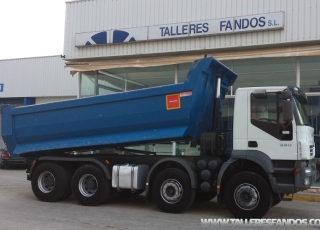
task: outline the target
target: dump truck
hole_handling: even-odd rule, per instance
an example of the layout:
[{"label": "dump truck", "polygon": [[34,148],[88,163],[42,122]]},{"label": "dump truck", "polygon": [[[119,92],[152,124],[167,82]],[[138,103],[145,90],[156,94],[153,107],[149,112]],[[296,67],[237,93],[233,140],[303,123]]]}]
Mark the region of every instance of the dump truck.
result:
[{"label": "dump truck", "polygon": [[34,195],[41,201],[52,202],[68,198],[72,194],[81,205],[95,206],[106,202],[114,196],[133,196],[145,192],[146,200],[154,202],[161,211],[172,213],[179,213],[191,206],[195,200],[208,201],[216,197],[219,204],[228,209],[236,218],[261,218],[274,206],[280,202],[284,194],[288,195],[311,187],[315,177],[315,150],[313,129],[309,124],[306,110],[307,98],[300,88],[291,86],[238,88],[235,95],[233,130],[228,130],[222,125],[221,118],[222,113],[221,104],[229,88],[237,80],[237,75],[213,57],[207,57],[196,61],[192,64],[184,82],[176,84],[58,102],[13,108],[8,106],[2,110],[2,136],[11,155],[28,158],[33,163],[27,170],[27,177],[30,181]]}]

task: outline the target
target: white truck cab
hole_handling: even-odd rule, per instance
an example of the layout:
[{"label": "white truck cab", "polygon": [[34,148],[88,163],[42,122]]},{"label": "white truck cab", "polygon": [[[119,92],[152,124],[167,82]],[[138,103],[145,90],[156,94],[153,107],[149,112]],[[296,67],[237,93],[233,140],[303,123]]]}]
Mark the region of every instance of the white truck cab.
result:
[{"label": "white truck cab", "polygon": [[307,103],[307,97],[298,87],[266,87],[240,88],[236,91],[234,111],[233,142],[233,149],[230,157],[222,166],[219,172],[217,183],[218,202],[224,202],[231,213],[236,216],[243,218],[248,218],[257,215],[262,216],[273,206],[277,205],[285,194],[291,194],[309,188],[314,181],[316,168],[314,160],[315,152],[313,130],[309,123],[305,107]]},{"label": "white truck cab", "polygon": [[[306,111],[307,97],[299,88],[295,87],[280,86],[278,87],[264,87],[240,88],[236,91],[234,113],[234,130],[232,159],[251,159],[259,165],[264,168],[269,178],[274,191],[280,193],[293,193],[303,189],[305,187],[309,187],[312,182],[312,172],[311,167],[315,167],[313,160],[315,156],[314,130],[309,123]],[[304,180],[297,180],[301,176]]]}]

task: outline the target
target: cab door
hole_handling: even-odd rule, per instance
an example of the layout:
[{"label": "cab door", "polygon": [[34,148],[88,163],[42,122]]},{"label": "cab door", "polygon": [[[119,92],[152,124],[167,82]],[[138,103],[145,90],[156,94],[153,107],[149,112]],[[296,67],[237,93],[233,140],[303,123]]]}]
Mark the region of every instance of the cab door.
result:
[{"label": "cab door", "polygon": [[250,101],[250,106],[248,106],[248,150],[256,150],[264,153],[270,157],[273,160],[279,159],[284,160],[297,160],[297,147],[295,143],[296,133],[294,121],[290,122],[283,122],[283,100],[280,92],[268,92],[262,97],[258,97],[248,91],[248,97]]}]

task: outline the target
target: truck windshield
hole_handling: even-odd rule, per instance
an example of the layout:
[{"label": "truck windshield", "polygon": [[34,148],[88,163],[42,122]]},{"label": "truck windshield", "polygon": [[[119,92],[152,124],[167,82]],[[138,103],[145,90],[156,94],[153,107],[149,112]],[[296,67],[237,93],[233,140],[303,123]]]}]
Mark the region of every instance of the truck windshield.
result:
[{"label": "truck windshield", "polygon": [[304,125],[309,125],[310,127],[310,124],[306,109],[306,107],[307,103],[301,100],[298,95],[293,95],[294,109],[296,110],[295,112],[296,120],[297,124]]}]

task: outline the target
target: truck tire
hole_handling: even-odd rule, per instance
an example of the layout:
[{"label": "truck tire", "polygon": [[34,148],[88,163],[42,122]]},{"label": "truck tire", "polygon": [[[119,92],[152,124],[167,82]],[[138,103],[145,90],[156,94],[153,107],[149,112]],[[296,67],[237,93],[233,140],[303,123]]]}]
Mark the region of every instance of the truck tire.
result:
[{"label": "truck tire", "polygon": [[75,173],[72,179],[72,191],[74,196],[81,205],[88,206],[93,206],[102,204],[106,202],[111,195],[112,189],[110,180],[107,180],[102,170],[97,166],[91,164],[87,164],[80,167]]},{"label": "truck tire", "polygon": [[215,198],[216,196],[216,191],[205,192],[199,191],[196,194],[196,196],[195,201],[200,202],[206,202],[211,200]]},{"label": "truck tire", "polygon": [[273,194],[267,181],[261,176],[255,173],[251,172],[243,172],[236,174],[228,181],[224,190],[224,200],[227,208],[235,217],[248,219],[253,218],[261,218],[267,213],[271,206],[273,202]]},{"label": "truck tire", "polygon": [[63,166],[55,163],[46,162],[39,165],[35,170],[32,176],[31,180],[31,184],[34,195],[41,201],[50,202],[58,201],[64,199],[68,197],[72,194],[71,187],[71,179],[72,175],[70,171],[66,170]]},{"label": "truck tire", "polygon": [[187,173],[180,169],[174,168],[168,168],[158,174],[155,179],[152,186],[152,194],[153,200],[159,208],[161,210],[165,212],[172,213],[178,213],[183,211],[188,208],[193,204],[195,197],[196,191],[191,187],[191,183],[190,178]]},{"label": "truck tire", "polygon": [[275,206],[280,203],[283,197],[284,197],[284,193],[273,193],[273,200],[272,207]]}]

